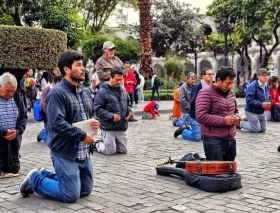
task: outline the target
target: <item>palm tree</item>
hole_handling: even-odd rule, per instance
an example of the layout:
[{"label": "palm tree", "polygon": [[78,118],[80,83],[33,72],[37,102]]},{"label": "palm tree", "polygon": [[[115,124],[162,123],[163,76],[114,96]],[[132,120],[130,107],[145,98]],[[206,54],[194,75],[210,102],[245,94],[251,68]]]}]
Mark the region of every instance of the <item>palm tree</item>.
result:
[{"label": "palm tree", "polygon": [[140,71],[143,75],[144,77],[148,77],[152,75],[153,71],[151,67],[152,62],[152,58],[151,37],[151,17],[150,13],[151,5],[151,0],[139,0],[138,4],[139,8],[140,16],[140,40],[141,60]]}]

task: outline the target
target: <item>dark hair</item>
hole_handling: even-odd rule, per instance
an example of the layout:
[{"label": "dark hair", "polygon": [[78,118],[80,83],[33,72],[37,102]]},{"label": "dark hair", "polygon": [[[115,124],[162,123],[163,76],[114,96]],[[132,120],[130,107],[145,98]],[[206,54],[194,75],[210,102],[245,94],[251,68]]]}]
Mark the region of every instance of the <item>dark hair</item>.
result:
[{"label": "dark hair", "polygon": [[236,76],[236,71],[235,73],[234,69],[225,67],[222,67],[221,69],[217,71],[216,75],[216,79],[215,79],[217,83],[217,80],[220,79],[222,83],[227,78],[229,77],[230,78],[235,78]]},{"label": "dark hair", "polygon": [[52,77],[52,82],[56,83],[54,84],[61,82],[62,78],[62,75],[58,74],[58,75]]},{"label": "dark hair", "polygon": [[204,68],[201,72],[201,76],[206,75],[207,71],[207,70],[211,70],[211,68]]},{"label": "dark hair", "polygon": [[276,76],[272,76],[269,80],[268,85],[271,87],[273,87],[273,84],[278,82],[278,77]]},{"label": "dark hair", "polygon": [[42,79],[45,79],[47,83],[48,81],[49,83],[49,78],[50,76],[48,72],[47,71],[43,73],[41,78],[40,81],[41,83]]},{"label": "dark hair", "polygon": [[72,50],[68,50],[61,54],[61,55],[58,62],[58,66],[60,70],[62,76],[66,76],[65,75],[64,67],[68,67],[70,70],[72,66],[74,60],[81,60],[83,59],[83,55],[80,53],[76,51]]},{"label": "dark hair", "polygon": [[128,61],[125,61],[124,64],[132,64]]},{"label": "dark hair", "polygon": [[110,75],[113,79],[117,73],[119,75],[124,75],[123,68],[121,67],[113,67],[110,73]]}]

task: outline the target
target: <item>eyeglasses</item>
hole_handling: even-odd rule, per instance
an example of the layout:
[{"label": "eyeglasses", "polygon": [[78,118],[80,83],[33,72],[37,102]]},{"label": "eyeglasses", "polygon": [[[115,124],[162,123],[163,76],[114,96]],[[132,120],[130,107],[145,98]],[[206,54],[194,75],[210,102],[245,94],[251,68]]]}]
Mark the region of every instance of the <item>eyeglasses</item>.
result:
[{"label": "eyeglasses", "polygon": [[264,74],[260,76],[267,77],[270,75]]},{"label": "eyeglasses", "polygon": [[205,75],[212,76],[215,74],[213,73],[209,73]]}]

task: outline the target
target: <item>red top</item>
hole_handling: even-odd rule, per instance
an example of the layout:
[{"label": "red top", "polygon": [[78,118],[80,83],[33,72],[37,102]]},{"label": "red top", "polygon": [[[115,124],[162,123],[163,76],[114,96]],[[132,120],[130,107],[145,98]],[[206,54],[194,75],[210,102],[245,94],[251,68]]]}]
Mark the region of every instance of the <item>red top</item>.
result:
[{"label": "red top", "polygon": [[272,111],[272,106],[277,105],[275,104],[280,103],[279,97],[278,88],[270,88],[270,92],[271,104],[273,104],[269,107],[265,108],[266,111]]},{"label": "red top", "polygon": [[151,113],[153,118],[155,118],[155,115],[158,114],[159,114],[157,109],[156,111],[154,108],[155,101],[152,101],[150,102],[144,107],[143,112],[147,112]]},{"label": "red top", "polygon": [[[128,93],[133,93],[134,91],[134,87],[137,83],[137,81],[134,75],[133,71],[129,70],[128,69],[128,73],[124,78],[124,84],[125,88]],[[133,81],[132,85],[130,82],[129,84],[129,81]]]}]

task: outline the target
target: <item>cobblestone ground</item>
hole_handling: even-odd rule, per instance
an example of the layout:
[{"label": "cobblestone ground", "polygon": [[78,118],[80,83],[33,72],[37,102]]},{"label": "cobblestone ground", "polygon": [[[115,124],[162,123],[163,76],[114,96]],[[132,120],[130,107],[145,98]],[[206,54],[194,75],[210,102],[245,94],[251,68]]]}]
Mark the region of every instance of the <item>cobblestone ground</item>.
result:
[{"label": "cobblestone ground", "polygon": [[253,134],[239,131],[236,136],[238,156],[237,155],[238,171],[242,176],[242,182],[243,188],[239,190],[225,193],[212,193],[204,192],[188,186],[180,179],[168,177],[157,176],[155,170],[156,163],[166,160],[169,155],[176,160],[189,152],[197,152],[203,156],[204,155],[201,141],[197,143],[185,141],[181,138],[173,139],[173,133],[175,129],[168,118],[169,114],[164,114],[157,121],[141,120],[129,124],[129,136],[128,155],[105,156],[96,152],[92,158],[95,176],[93,193],[89,196],[81,199],[76,204],[64,204],[34,195],[25,199],[18,194],[18,186],[30,169],[42,166],[53,171],[49,155],[49,150],[45,144],[36,142],[36,135],[42,127],[42,123],[30,122],[24,135],[23,146],[21,150],[21,176],[14,178],[0,179],[0,212],[21,212],[25,213],[38,212],[65,212],[69,213],[76,212],[91,212],[108,213],[123,212],[146,213],[153,212],[157,213],[186,212],[190,213],[203,212],[211,213],[218,212],[280,212],[280,197],[279,193],[280,183],[280,175],[279,171],[280,155],[276,150],[280,143],[279,136],[279,124],[270,122],[266,134]]}]

